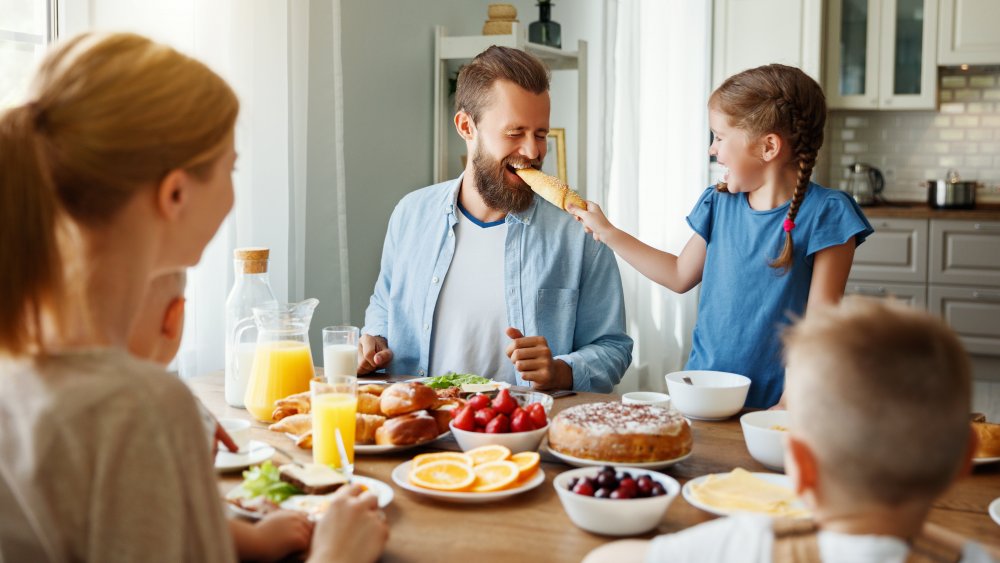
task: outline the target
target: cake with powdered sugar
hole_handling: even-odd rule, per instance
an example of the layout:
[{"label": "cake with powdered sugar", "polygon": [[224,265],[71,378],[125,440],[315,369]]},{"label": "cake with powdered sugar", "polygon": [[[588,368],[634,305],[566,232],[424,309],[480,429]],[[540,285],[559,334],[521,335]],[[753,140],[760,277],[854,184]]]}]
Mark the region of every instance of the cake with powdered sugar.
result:
[{"label": "cake with powdered sugar", "polygon": [[692,433],[686,420],[675,411],[647,405],[624,404],[619,402],[600,402],[574,406],[561,412],[552,420],[548,435],[549,448],[563,454],[585,459],[618,463],[642,463],[672,460],[688,454],[691,450],[693,443]]}]

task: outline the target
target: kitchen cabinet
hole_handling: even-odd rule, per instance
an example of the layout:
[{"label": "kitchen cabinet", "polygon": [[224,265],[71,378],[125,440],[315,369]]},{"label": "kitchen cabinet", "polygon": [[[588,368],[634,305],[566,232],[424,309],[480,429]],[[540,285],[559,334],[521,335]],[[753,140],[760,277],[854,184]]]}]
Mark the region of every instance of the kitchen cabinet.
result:
[{"label": "kitchen cabinet", "polygon": [[1000,33],[998,29],[997,4],[996,0],[940,0],[938,50],[938,65],[955,65],[970,64],[985,65],[1000,64]]},{"label": "kitchen cabinet", "polygon": [[934,109],[937,102],[937,64],[938,0],[830,0],[827,6],[827,30],[825,90],[830,109]]},{"label": "kitchen cabinet", "polygon": [[712,88],[716,88],[728,77],[741,71],[770,63],[779,63],[797,67],[820,82],[822,35],[822,0],[715,0],[713,7],[713,51]]},{"label": "kitchen cabinet", "polygon": [[845,293],[877,297],[894,297],[915,307],[924,308],[944,319],[956,332],[976,364],[977,360],[1000,360],[1000,221],[986,220],[873,218],[872,223],[877,231],[856,251],[854,263]]}]

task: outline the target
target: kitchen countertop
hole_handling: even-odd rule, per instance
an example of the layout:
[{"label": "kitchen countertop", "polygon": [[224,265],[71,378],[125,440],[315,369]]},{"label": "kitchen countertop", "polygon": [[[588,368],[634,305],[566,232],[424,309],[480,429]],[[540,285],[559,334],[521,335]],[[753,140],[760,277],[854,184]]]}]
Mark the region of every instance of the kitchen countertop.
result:
[{"label": "kitchen countertop", "polygon": [[921,202],[901,202],[897,203],[866,206],[862,208],[866,216],[870,218],[944,219],[961,220],[1000,221],[1000,204],[992,203],[979,203],[975,209],[934,209]]}]

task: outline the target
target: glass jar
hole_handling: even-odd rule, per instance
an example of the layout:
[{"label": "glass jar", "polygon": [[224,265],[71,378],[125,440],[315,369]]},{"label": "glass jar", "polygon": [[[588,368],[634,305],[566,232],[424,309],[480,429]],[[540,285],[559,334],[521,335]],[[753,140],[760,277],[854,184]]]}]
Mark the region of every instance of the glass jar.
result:
[{"label": "glass jar", "polygon": [[[235,330],[242,320],[253,318],[253,308],[278,303],[269,282],[268,270],[269,248],[242,248],[234,250],[235,281],[226,301],[225,312],[225,370],[224,393],[227,404],[234,407],[243,408],[246,389],[252,369],[256,350],[257,336],[255,329],[250,329],[239,335],[239,342]],[[234,362],[234,354],[239,356],[240,362]]]}]

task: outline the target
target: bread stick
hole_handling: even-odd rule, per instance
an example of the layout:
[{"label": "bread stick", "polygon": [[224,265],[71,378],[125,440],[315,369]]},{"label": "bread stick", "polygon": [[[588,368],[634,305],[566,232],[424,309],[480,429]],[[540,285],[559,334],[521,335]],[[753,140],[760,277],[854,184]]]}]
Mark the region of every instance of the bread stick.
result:
[{"label": "bread stick", "polygon": [[560,209],[567,211],[570,204],[585,210],[587,206],[584,199],[558,178],[546,174],[534,168],[516,169],[517,174],[525,181],[534,192]]}]

